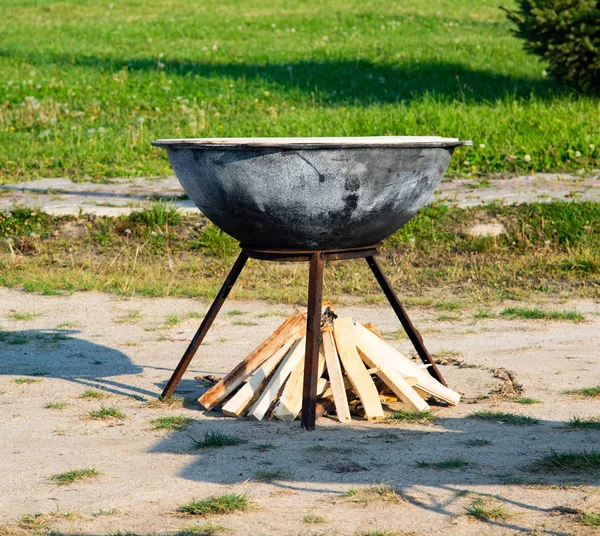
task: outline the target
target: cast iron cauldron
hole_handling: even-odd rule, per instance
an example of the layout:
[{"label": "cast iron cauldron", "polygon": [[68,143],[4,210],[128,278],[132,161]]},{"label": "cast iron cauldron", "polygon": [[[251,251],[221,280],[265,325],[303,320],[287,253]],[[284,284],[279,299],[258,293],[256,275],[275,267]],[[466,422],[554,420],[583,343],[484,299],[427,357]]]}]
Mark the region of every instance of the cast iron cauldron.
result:
[{"label": "cast iron cauldron", "polygon": [[166,148],[172,166],[186,193],[207,218],[246,247],[258,249],[299,250],[328,250],[358,248],[376,244],[404,225],[427,203],[445,173],[455,147],[472,143],[452,138],[430,137],[385,137],[326,138],[248,138],[159,140],[152,143],[156,147]]}]

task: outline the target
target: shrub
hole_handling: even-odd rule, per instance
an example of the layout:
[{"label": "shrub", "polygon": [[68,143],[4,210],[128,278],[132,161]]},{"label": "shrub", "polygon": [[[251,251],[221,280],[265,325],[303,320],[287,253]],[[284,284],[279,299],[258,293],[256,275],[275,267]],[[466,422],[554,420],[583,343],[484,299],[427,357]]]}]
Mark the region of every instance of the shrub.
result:
[{"label": "shrub", "polygon": [[518,25],[518,30],[514,33],[525,40],[524,46],[527,51],[540,55],[548,62],[550,74],[560,81],[583,91],[600,93],[600,3],[596,0],[518,0],[519,10],[504,9],[508,14],[509,19]]}]

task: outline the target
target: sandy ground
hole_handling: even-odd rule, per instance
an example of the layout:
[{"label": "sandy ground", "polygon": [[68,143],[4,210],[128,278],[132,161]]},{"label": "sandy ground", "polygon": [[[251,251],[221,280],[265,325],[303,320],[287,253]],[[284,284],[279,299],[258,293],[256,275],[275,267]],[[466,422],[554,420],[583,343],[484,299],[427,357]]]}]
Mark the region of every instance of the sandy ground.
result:
[{"label": "sandy ground", "polygon": [[[99,293],[81,293],[66,297],[42,296],[0,288],[0,411],[0,533],[14,525],[24,513],[77,512],[75,519],[53,519],[51,526],[62,532],[99,535],[130,531],[139,534],[174,532],[201,520],[176,515],[177,507],[191,499],[226,493],[246,493],[256,506],[252,511],[210,518],[237,535],[347,535],[380,531],[417,534],[495,535],[500,534],[594,534],[594,529],[580,524],[574,511],[600,512],[600,474],[542,474],[529,471],[528,464],[547,452],[598,448],[599,430],[572,431],[564,426],[572,417],[600,416],[600,399],[578,399],[562,391],[600,384],[600,302],[585,301],[554,304],[558,308],[576,308],[587,315],[584,323],[486,319],[477,321],[465,310],[457,321],[439,320],[440,311],[410,309],[432,353],[460,360],[477,368],[448,365],[440,367],[450,386],[463,393],[466,401],[455,408],[434,407],[438,422],[426,425],[355,420],[344,427],[329,417],[319,419],[317,432],[303,432],[297,422],[250,422],[203,412],[195,400],[204,389],[195,376],[225,373],[267,336],[293,307],[257,302],[228,302],[177,391],[185,398],[184,408],[152,408],[146,403],[157,397],[200,321],[184,315],[204,312],[208,304],[187,299],[120,299]],[[372,321],[385,333],[400,328],[390,308],[382,306],[337,305],[337,312],[363,322]],[[492,371],[501,366],[511,371],[523,386],[525,395],[543,402],[527,406],[489,394],[504,386]],[[403,497],[396,502],[356,502],[344,495],[350,489],[364,489],[384,481],[398,487]],[[489,496],[512,515],[507,519],[484,523],[464,514],[476,495]],[[541,420],[536,426],[516,426],[467,418],[474,410],[491,409],[534,416]],[[216,449],[193,450],[191,437],[200,438],[211,429],[247,439],[247,444]],[[183,414],[195,420],[186,430],[175,432],[152,431],[150,421],[160,416]],[[92,466],[103,474],[94,480],[59,487],[50,476]],[[95,421],[87,413],[102,404],[119,407],[128,417],[123,421]],[[473,464],[465,468],[449,470],[416,467],[416,462],[442,460],[459,456]],[[292,479],[263,484],[252,479],[258,470],[289,470]],[[103,401],[78,398],[90,386],[111,395]],[[167,315],[178,315],[184,319],[173,327],[166,324]],[[309,524],[303,519],[308,515],[322,516],[325,523]],[[14,312],[36,314],[32,320],[14,320]],[[400,339],[392,343],[410,353],[410,342]],[[48,403],[68,402],[66,409],[48,409]],[[492,442],[478,447],[467,443],[477,438]],[[17,378],[34,378],[38,383],[15,383]],[[275,447],[263,453],[256,446],[267,443]],[[234,316],[224,314],[234,308],[245,314]]]}]

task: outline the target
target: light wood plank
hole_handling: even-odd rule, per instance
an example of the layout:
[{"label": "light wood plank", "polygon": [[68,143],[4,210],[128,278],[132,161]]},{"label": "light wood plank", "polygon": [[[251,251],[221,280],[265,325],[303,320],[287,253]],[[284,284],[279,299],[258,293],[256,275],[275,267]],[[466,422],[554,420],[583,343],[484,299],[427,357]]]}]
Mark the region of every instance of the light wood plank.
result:
[{"label": "light wood plank", "polygon": [[334,327],[334,337],[339,357],[346,373],[354,389],[358,395],[364,408],[366,419],[370,419],[384,418],[384,413],[379,399],[379,395],[371,377],[367,372],[366,368],[357,351],[352,320],[351,318],[338,318],[333,321]]},{"label": "light wood plank", "polygon": [[248,417],[253,420],[262,420],[262,419],[279,393],[282,387],[294,369],[303,358],[305,351],[306,338],[304,337],[294,344],[283,359],[265,388],[258,399],[248,412]]},{"label": "light wood plank", "polygon": [[[375,335],[371,331],[359,324],[355,324],[355,330],[357,346],[364,356],[368,356],[373,366],[380,366],[381,370],[388,373],[394,370],[403,378],[410,377],[417,378],[414,386],[445,402],[455,405],[460,401],[460,395],[454,391],[446,387],[430,376],[428,372],[408,359],[386,342]],[[393,389],[392,384],[388,386]]]},{"label": "light wood plank", "polygon": [[365,345],[361,338],[362,333],[358,332],[356,335],[357,346],[359,354],[362,359],[368,366],[376,368],[376,373],[383,381],[409,409],[417,411],[425,411],[429,406],[415,391],[396,369],[392,364],[387,361],[375,350],[371,346]]},{"label": "light wood plank", "polygon": [[[304,375],[305,359],[302,359],[294,369],[286,382],[279,400],[273,412],[274,417],[281,420],[294,420],[300,412],[302,408]],[[318,378],[323,374],[325,366],[325,359],[323,354],[319,351]],[[317,396],[322,393],[317,392]],[[317,388],[320,387],[318,382]]]},{"label": "light wood plank", "polygon": [[294,343],[290,338],[286,343],[269,358],[255,371],[250,376],[242,386],[226,403],[222,405],[221,410],[227,416],[239,417],[244,415],[245,411],[248,407],[259,394],[267,382],[269,377],[273,371],[278,365]]},{"label": "light wood plank", "polygon": [[273,333],[220,381],[200,397],[198,401],[205,409],[210,410],[227,397],[240,385],[245,381],[247,377],[266,361],[276,351],[282,347],[288,339],[294,340],[304,335],[306,328],[306,314],[296,311],[285,320]]}]

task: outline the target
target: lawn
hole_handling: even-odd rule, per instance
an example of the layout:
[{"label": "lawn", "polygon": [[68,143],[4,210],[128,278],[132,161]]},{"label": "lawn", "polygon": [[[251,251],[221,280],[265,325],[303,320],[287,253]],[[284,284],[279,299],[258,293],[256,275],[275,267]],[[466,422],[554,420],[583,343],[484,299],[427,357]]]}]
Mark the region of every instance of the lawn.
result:
[{"label": "lawn", "polygon": [[475,147],[454,156],[449,174],[461,175],[552,170],[589,171],[600,166],[600,111],[598,99],[576,94],[544,77],[544,64],[523,51],[499,5],[513,6],[513,0],[441,0],[437,2],[367,0],[285,1],[281,0],[177,2],[170,0],[93,1],[6,0],[0,4],[0,90],[2,95],[0,111],[0,183],[52,176],[67,176],[77,179],[170,174],[165,154],[149,145],[151,139],[170,137],[376,135],[439,135],[472,139]]},{"label": "lawn", "polygon": [[[440,308],[440,320],[460,318],[462,305],[490,305],[506,299],[543,301],[544,296],[600,297],[600,202],[567,203],[556,202],[512,206],[490,205],[465,209],[436,205],[427,207],[405,226],[385,241],[381,249],[381,261],[394,287],[415,303]],[[197,215],[183,217],[168,205],[156,203],[153,208],[117,218],[83,217],[55,217],[21,208],[9,213],[0,213],[0,234],[11,243],[0,251],[0,285],[51,294],[88,290],[108,291],[123,295],[213,297],[224,279],[238,250],[235,241]],[[290,304],[306,300],[307,268],[295,265],[251,261],[233,290],[233,297],[284,301]],[[358,295],[371,303],[385,300],[365,263],[354,261],[326,269],[326,295]],[[512,309],[502,313],[505,318],[521,317],[581,320],[574,312]],[[496,238],[474,238],[467,232],[475,223],[502,222],[508,232]],[[479,317],[490,317],[485,310]],[[449,296],[460,301],[447,301]]]}]

